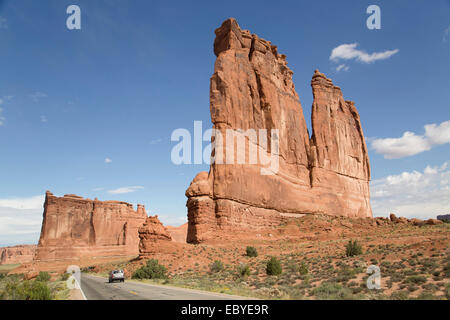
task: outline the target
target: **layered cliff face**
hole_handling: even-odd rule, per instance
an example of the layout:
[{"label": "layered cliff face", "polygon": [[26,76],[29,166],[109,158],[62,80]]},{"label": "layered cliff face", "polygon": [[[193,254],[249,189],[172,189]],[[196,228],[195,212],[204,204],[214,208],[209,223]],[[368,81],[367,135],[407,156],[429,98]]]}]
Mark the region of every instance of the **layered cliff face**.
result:
[{"label": "layered cliff face", "polygon": [[[370,170],[366,146],[358,113],[352,102],[344,100],[341,90],[322,74],[316,70],[311,83],[314,97],[312,116],[313,135],[310,139],[299,98],[292,81],[292,71],[287,67],[286,56],[278,53],[277,47],[246,30],[241,30],[235,19],[228,19],[215,32],[214,52],[217,58],[210,86],[210,109],[213,126],[217,133],[212,137],[216,147],[211,155],[215,161],[211,164],[209,173],[201,172],[194,179],[186,192],[188,212],[188,242],[200,242],[209,239],[222,232],[231,232],[235,230],[251,230],[278,225],[283,217],[309,213],[319,213],[355,217],[372,217],[369,199]],[[238,160],[238,153],[245,155],[243,162]],[[239,145],[239,141],[245,141],[244,145]]]},{"label": "layered cliff face", "polygon": [[16,245],[18,246],[4,247],[0,248],[0,264],[19,264],[28,263],[32,261],[35,255],[36,251],[36,245]]},{"label": "layered cliff face", "polygon": [[161,242],[171,242],[172,238],[167,228],[163,226],[163,225],[158,218],[157,214],[156,216],[151,216],[147,218],[142,226],[138,230],[140,242],[139,243],[139,258],[147,258],[153,254],[158,250],[158,247]]},{"label": "layered cliff face", "polygon": [[66,195],[62,197],[57,197],[47,191],[44,207],[43,222],[36,257],[37,261],[68,259],[76,259],[84,257],[125,256],[139,255],[139,244],[138,229],[144,222],[147,217],[144,207],[139,204],[136,212],[131,204],[117,201],[102,201],[86,199],[75,195]]}]

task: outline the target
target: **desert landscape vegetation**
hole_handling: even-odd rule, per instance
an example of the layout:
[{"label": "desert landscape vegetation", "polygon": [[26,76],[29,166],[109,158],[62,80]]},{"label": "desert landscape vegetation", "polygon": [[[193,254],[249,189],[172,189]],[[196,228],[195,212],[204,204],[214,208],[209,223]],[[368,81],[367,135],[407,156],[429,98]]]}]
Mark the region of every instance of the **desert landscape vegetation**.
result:
[{"label": "desert landscape vegetation", "polygon": [[[124,269],[127,280],[139,282],[195,289],[261,299],[340,299],[445,300],[450,298],[450,225],[446,216],[429,220],[409,219],[387,212],[385,217],[373,217],[370,202],[369,182],[371,173],[367,148],[362,128],[362,121],[353,101],[345,100],[341,89],[317,69],[312,76],[311,85],[314,98],[312,109],[312,136],[308,132],[301,105],[285,58],[271,42],[240,28],[236,20],[231,18],[224,21],[215,32],[214,52],[217,57],[210,92],[210,109],[213,128],[228,138],[226,130],[233,130],[236,138],[245,141],[243,151],[248,159],[251,150],[257,150],[259,156],[275,157],[278,165],[274,168],[260,162],[245,164],[211,163],[209,172],[199,172],[186,191],[188,223],[181,226],[164,226],[157,216],[148,216],[143,205],[134,205],[121,201],[104,201],[88,199],[72,194],[59,197],[47,190],[40,239],[37,245],[1,248],[0,282],[0,299],[82,299],[78,291],[66,286],[72,274],[66,273],[67,265],[78,265],[83,273],[106,277],[112,269]],[[250,129],[278,131],[268,145],[252,138]],[[231,149],[222,149],[224,159]],[[381,287],[372,287],[377,278]],[[218,143],[218,133],[211,140]],[[217,147],[211,156],[218,157]]]}]

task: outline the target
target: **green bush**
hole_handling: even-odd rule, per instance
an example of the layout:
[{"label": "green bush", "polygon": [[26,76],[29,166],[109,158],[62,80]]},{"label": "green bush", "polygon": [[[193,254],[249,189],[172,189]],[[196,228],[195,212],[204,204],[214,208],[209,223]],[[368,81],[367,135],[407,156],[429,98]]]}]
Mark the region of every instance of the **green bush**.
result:
[{"label": "green bush", "polygon": [[447,263],[444,267],[443,269],[445,277],[448,278],[450,277],[450,263]]},{"label": "green bush", "polygon": [[241,277],[245,277],[249,276],[251,272],[250,273],[250,268],[249,266],[244,264],[240,264],[238,268],[238,272]]},{"label": "green bush", "polygon": [[407,283],[420,284],[426,283],[427,279],[425,276],[415,275],[414,275],[406,278],[405,282]]},{"label": "green bush", "polygon": [[218,260],[215,260],[210,266],[210,271],[214,273],[220,272],[224,270],[224,267],[222,261]]},{"label": "green bush", "polygon": [[390,299],[395,300],[408,300],[409,298],[409,293],[406,291],[396,291],[391,294]]},{"label": "green bush", "polygon": [[67,273],[63,273],[62,275],[61,273],[60,280],[63,281],[67,281],[71,275],[72,274]]},{"label": "green bush", "polygon": [[49,273],[47,272],[40,272],[38,276],[37,276],[35,280],[38,281],[46,282],[50,280],[51,277]]},{"label": "green bush", "polygon": [[348,288],[346,288],[339,284],[335,283],[327,282],[323,282],[320,286],[312,290],[312,294],[319,299],[324,300],[345,300],[360,299],[361,297],[356,294],[353,294],[353,291]]},{"label": "green bush", "polygon": [[308,274],[309,270],[308,269],[308,265],[304,262],[302,262],[299,267],[299,272],[301,275],[305,275]]},{"label": "green bush", "polygon": [[350,240],[348,244],[346,246],[346,256],[349,257],[350,257],[363,254],[362,253],[362,248],[360,244],[355,240],[355,241]]},{"label": "green bush", "polygon": [[16,281],[12,281],[7,284],[5,288],[5,292],[9,299],[14,300],[52,300],[52,295],[51,291],[46,282],[42,281],[34,281],[26,281],[20,282]]},{"label": "green bush", "polygon": [[266,271],[267,275],[280,275],[282,272],[282,268],[279,260],[274,257],[272,257],[267,263],[266,267]]},{"label": "green bush", "polygon": [[249,257],[256,257],[258,256],[257,249],[255,247],[247,246],[246,251],[246,255]]},{"label": "green bush", "polygon": [[144,266],[139,269],[133,274],[132,278],[135,279],[163,279],[167,277],[167,270],[165,266],[159,264],[158,260],[153,259],[149,259],[151,260],[148,260],[146,266]]}]

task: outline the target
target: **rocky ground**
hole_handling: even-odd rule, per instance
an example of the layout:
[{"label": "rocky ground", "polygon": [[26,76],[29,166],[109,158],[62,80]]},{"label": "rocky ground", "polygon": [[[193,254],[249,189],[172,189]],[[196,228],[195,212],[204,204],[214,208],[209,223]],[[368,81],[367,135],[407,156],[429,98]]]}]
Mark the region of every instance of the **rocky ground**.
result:
[{"label": "rocky ground", "polygon": [[[430,225],[425,224],[415,225],[401,219],[395,222],[379,219],[353,219],[339,217],[307,215],[284,223],[275,229],[262,231],[256,234],[235,234],[235,240],[227,239],[216,239],[204,244],[193,245],[177,243],[159,244],[150,258],[156,259],[168,269],[168,278],[163,280],[150,280],[155,282],[185,287],[261,298],[280,299],[450,299],[450,224]],[[134,259],[106,263],[92,264],[85,271],[103,274],[114,268],[125,268],[128,278],[140,267],[146,263],[145,259]],[[368,290],[366,283],[369,276],[366,272],[369,265],[379,266],[381,274],[381,289]],[[281,275],[271,276],[266,275],[266,263],[272,257],[276,257],[281,263],[283,271]],[[362,254],[347,258],[345,247],[351,238],[362,245]],[[247,257],[246,246],[254,246],[258,253],[258,257]],[[220,261],[225,268],[215,272],[210,269],[214,261]],[[250,271],[250,275],[241,275],[240,271],[247,265]]]}]

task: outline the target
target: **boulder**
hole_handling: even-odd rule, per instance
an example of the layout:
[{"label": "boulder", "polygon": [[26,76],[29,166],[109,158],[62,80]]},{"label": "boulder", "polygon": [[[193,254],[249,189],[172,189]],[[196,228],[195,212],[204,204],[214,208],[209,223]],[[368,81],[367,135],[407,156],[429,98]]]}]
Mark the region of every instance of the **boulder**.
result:
[{"label": "boulder", "polygon": [[440,220],[436,219],[428,219],[427,221],[426,219],[426,224],[431,225],[436,225],[443,224],[444,222]]}]

